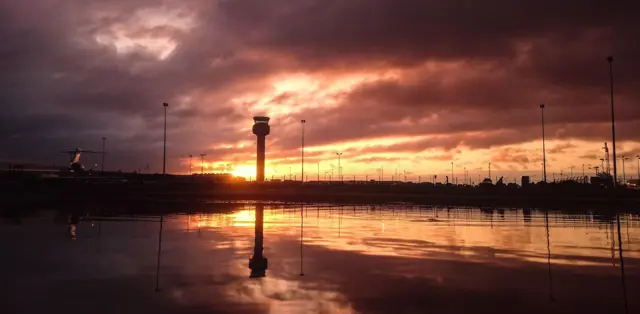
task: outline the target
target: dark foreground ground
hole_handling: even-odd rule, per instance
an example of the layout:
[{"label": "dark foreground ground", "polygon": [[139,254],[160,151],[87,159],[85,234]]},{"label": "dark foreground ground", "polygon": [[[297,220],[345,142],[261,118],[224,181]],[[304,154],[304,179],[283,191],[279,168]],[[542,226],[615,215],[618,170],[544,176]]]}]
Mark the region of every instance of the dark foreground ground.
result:
[{"label": "dark foreground ground", "polygon": [[515,185],[471,186],[456,186],[408,183],[334,182],[330,183],[270,182],[213,182],[206,180],[191,180],[169,178],[152,181],[137,181],[132,179],[126,182],[116,182],[96,180],[47,180],[8,182],[0,183],[0,187],[5,195],[3,199],[6,204],[17,207],[37,207],[54,205],[67,206],[75,204],[89,204],[97,202],[104,204],[132,204],[141,208],[151,205],[166,206],[171,203],[187,204],[196,204],[214,200],[250,200],[291,202],[318,202],[360,204],[410,203],[417,204],[453,206],[555,208],[584,210],[585,209],[610,210],[640,210],[640,195],[637,190],[622,188],[616,189],[576,183],[536,185],[521,187]]}]

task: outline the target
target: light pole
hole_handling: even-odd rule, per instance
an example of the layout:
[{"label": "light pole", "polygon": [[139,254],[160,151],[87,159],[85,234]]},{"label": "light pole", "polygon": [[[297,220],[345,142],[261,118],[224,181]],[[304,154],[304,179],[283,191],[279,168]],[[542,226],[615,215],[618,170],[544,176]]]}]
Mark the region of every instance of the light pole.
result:
[{"label": "light pole", "polygon": [[202,153],[200,154],[201,158],[201,176],[204,172],[204,156],[206,156],[206,154]]},{"label": "light pole", "polygon": [[604,158],[601,158],[600,161],[601,161],[601,165],[600,169],[602,169],[604,173],[605,171],[604,162]]},{"label": "light pole", "polygon": [[542,104],[540,106],[541,110],[542,126],[542,136],[543,156],[543,181],[547,183],[546,163],[546,157],[545,138],[544,118],[544,110],[545,106],[546,105]]},{"label": "light pole", "polygon": [[189,158],[189,172],[191,176],[193,174],[192,169],[192,157],[193,157],[190,153]]},{"label": "light pole", "polygon": [[636,156],[637,160],[637,175],[638,181],[640,184],[640,155],[638,155]]},{"label": "light pole", "polygon": [[104,173],[105,156],[106,142],[106,137],[103,137],[102,140],[102,154],[101,169],[101,173]]},{"label": "light pole", "polygon": [[164,135],[163,154],[163,175],[167,174],[166,173],[166,140],[167,112],[168,103],[164,102],[166,103],[163,103],[164,111]]},{"label": "light pole", "polygon": [[290,165],[289,167],[289,178],[290,182],[292,178],[292,169]]},{"label": "light pole", "polygon": [[606,59],[609,63],[610,75],[610,89],[611,111],[612,137],[614,168],[613,182],[614,186],[617,186],[617,171],[616,142],[615,125],[614,104],[613,81],[613,77],[612,66],[613,58],[614,57],[610,56]]},{"label": "light pole", "polygon": [[622,168],[623,178],[623,184],[624,186],[626,181],[625,168],[625,160],[627,160],[630,158],[623,156],[620,158],[622,159],[622,163],[623,169]]},{"label": "light pole", "polygon": [[491,163],[489,160],[488,167],[488,172],[489,178],[491,181]]},{"label": "light pole", "polygon": [[320,163],[318,160],[317,167],[317,181],[320,182]]},{"label": "light pole", "polygon": [[466,167],[463,167],[463,171],[464,177],[463,179],[464,183],[462,184],[467,184],[468,179],[467,178],[467,174]]},{"label": "light pole", "polygon": [[306,122],[307,121],[303,119],[302,121],[301,119],[302,135],[301,139],[302,137],[301,143],[302,141],[301,152],[301,181],[304,182],[304,129],[305,131],[304,127]]},{"label": "light pole", "polygon": [[338,174],[340,178],[341,182],[342,180],[342,176],[341,159],[341,154],[342,156],[343,152],[336,152],[336,154],[338,157]]},{"label": "light pole", "polygon": [[450,182],[453,183],[454,181],[454,163],[452,160],[451,165],[451,177]]}]

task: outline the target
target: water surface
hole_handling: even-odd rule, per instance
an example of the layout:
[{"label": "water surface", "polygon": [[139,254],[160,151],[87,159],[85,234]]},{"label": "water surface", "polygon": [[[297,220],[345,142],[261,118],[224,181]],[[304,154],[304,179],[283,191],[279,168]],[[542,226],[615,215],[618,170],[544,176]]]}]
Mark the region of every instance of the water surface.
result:
[{"label": "water surface", "polygon": [[[516,209],[491,210],[408,206],[308,206],[240,204],[223,213],[174,214],[165,216],[99,215],[83,212],[40,211],[28,217],[7,219],[0,222],[1,272],[1,304],[4,313],[393,313],[640,313],[640,217],[629,214],[603,216],[592,213],[582,214]],[[256,252],[256,206],[263,211],[263,255],[269,260],[264,278],[250,278],[249,259]],[[160,232],[162,236],[161,253],[158,257]]]}]

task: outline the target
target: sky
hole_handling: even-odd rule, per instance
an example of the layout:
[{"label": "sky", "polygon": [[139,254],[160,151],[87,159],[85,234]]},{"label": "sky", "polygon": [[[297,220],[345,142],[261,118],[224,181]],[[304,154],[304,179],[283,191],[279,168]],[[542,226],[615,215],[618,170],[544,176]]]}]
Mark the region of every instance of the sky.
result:
[{"label": "sky", "polygon": [[[67,157],[59,152],[76,148],[101,150],[102,138],[107,137],[107,170],[162,170],[164,113],[163,102],[167,102],[167,168],[169,173],[189,173],[189,154],[193,155],[193,171],[225,172],[255,177],[255,137],[251,132],[253,115],[271,116],[271,133],[267,139],[267,177],[300,176],[301,119],[305,119],[305,175],[312,179],[327,175],[338,176],[338,152],[343,152],[340,162],[345,178],[378,179],[383,167],[386,180],[397,172],[415,182],[438,174],[438,182],[454,168],[454,176],[464,181],[465,169],[473,181],[488,175],[489,161],[494,176],[532,175],[534,180],[542,179],[541,107],[544,102],[548,177],[593,171],[589,166],[600,166],[605,141],[611,145],[611,117],[608,55],[614,56],[613,65],[618,156],[627,156],[626,177],[637,176],[637,156],[640,152],[640,87],[640,41],[640,4],[632,1],[565,1],[333,0],[117,0],[107,1],[35,0],[31,1],[3,1],[0,5],[0,94],[0,161],[66,165]],[[86,164],[100,163],[99,156],[83,156]],[[203,166],[199,154],[206,154]]]}]

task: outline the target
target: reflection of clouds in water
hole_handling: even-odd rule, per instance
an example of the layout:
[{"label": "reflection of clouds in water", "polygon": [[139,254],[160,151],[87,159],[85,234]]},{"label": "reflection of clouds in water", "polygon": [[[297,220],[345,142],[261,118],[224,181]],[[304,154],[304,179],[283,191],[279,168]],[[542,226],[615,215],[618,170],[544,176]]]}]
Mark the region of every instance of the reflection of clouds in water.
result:
[{"label": "reflection of clouds in water", "polygon": [[[417,258],[458,259],[480,262],[494,262],[498,259],[521,260],[540,263],[547,263],[546,233],[541,211],[504,210],[500,216],[493,211],[489,214],[478,209],[465,209],[449,210],[414,207],[396,210],[368,210],[363,207],[323,208],[317,213],[317,207],[310,206],[305,209],[305,245],[320,246],[336,250],[345,250],[367,255],[396,256]],[[552,240],[551,249],[556,264],[577,265],[609,265],[611,257],[604,248],[610,248],[613,242],[607,230],[609,222],[594,220],[592,215],[568,215],[552,212],[550,216]],[[205,215],[202,220],[204,225],[225,234],[237,237],[236,241],[243,242],[253,233],[254,211],[248,205],[240,210],[227,214]],[[297,236],[299,232],[299,208],[294,207],[282,208],[273,207],[265,209],[264,222],[266,238]],[[633,241],[638,235],[637,222],[625,216],[625,223],[632,225],[630,239],[624,245],[628,258],[640,258],[640,241]],[[233,243],[234,247],[245,247],[247,243]]]},{"label": "reflection of clouds in water", "polygon": [[[305,209],[305,245],[355,252],[366,255],[473,261],[477,262],[502,263],[522,261],[547,263],[546,233],[542,211],[503,210],[503,217],[493,211],[489,214],[478,209],[465,209],[449,210],[415,207],[391,211],[376,207],[375,211],[364,207],[323,208],[318,212],[316,207],[310,206]],[[610,222],[596,219],[590,215],[568,215],[558,212],[550,212],[550,218],[552,239],[551,248],[555,264],[591,266],[603,266],[611,263],[610,249],[614,243],[608,231]],[[237,242],[243,242],[254,232],[251,222],[255,221],[253,211],[247,207],[229,214],[205,215],[206,225],[224,234],[235,236]],[[272,239],[299,235],[299,208],[293,207],[284,208],[272,207],[265,210],[265,237]],[[640,258],[640,241],[634,241],[638,236],[638,221],[629,216],[625,216],[629,239],[623,245],[628,253],[625,258]],[[246,243],[233,243],[236,248],[250,245]]]},{"label": "reflection of clouds in water", "polygon": [[300,282],[286,280],[282,279],[265,277],[258,280],[239,281],[227,287],[226,292],[228,299],[240,302],[253,303],[261,303],[269,305],[270,313],[356,313],[351,306],[346,298],[337,292],[316,290],[301,286]]}]

